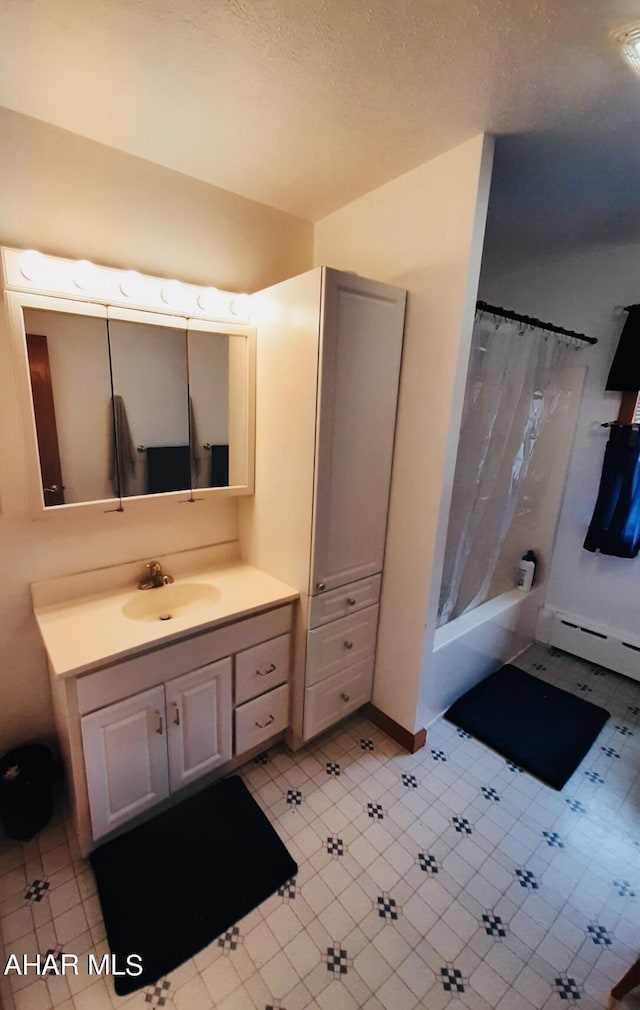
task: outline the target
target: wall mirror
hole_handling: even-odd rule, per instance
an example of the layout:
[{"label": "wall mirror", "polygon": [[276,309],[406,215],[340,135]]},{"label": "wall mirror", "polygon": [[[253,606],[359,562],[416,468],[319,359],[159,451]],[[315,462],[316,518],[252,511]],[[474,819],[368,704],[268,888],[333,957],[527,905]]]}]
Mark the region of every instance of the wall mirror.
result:
[{"label": "wall mirror", "polygon": [[6,291],[14,344],[35,513],[41,517],[80,508],[108,512],[133,507],[137,502],[166,497],[195,502],[217,495],[252,494],[253,480],[255,344],[252,328],[240,324],[20,291]]}]

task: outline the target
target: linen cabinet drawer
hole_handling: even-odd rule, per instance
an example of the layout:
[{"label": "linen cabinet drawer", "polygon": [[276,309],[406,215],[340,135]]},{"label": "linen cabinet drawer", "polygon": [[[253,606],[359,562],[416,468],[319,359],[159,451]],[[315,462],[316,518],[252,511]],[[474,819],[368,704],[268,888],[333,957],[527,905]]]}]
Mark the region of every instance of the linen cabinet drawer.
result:
[{"label": "linen cabinet drawer", "polygon": [[314,628],[356,612],[377,603],[380,595],[381,574],[340,587],[310,599],[309,620],[309,627]]},{"label": "linen cabinet drawer", "polygon": [[288,680],[290,664],[290,634],[285,634],[237,654],[235,672],[235,703],[239,705],[266,692]]},{"label": "linen cabinet drawer", "polygon": [[289,684],[284,684],[235,709],[235,730],[236,754],[241,754],[286,728],[289,722]]},{"label": "linen cabinet drawer", "polygon": [[358,663],[305,691],[304,726],[304,736],[306,740],[318,734],[371,699],[375,656],[371,655]]},{"label": "linen cabinet drawer", "polygon": [[332,622],[308,633],[307,664],[307,686],[313,685],[332,676],[345,668],[374,653],[375,649],[379,607],[375,605],[360,612]]}]

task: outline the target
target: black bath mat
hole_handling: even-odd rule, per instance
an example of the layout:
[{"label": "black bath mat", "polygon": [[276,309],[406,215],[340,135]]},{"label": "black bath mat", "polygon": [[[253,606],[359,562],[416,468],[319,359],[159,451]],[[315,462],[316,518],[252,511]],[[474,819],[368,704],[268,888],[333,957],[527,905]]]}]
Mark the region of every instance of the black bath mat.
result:
[{"label": "black bath mat", "polygon": [[444,716],[447,720],[464,729],[497,752],[559,791],[575,770],[609,717],[606,710],[532,676],[509,663],[475,686],[451,706]]},{"label": "black bath mat", "polygon": [[115,991],[121,997],[157,981],[217,938],[297,873],[299,868],[240,778],[235,776],[216,783],[142,825],[96,849],[89,857],[95,874],[111,953],[117,955],[117,969],[125,971],[129,954],[141,954],[143,973],[138,976],[123,975],[115,977]]}]

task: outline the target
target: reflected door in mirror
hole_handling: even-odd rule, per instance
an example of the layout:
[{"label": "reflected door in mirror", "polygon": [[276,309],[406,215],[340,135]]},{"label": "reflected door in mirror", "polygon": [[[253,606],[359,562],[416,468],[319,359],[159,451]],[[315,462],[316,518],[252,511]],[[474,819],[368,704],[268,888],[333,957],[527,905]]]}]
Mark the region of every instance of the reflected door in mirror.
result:
[{"label": "reflected door in mirror", "polygon": [[26,338],[34,413],[36,427],[43,491],[43,498],[45,506],[64,504],[64,495],[51,376],[46,336],[27,333]]},{"label": "reflected door in mirror", "polygon": [[25,308],[24,315],[34,412],[40,460],[44,501],[47,506],[109,499],[118,493],[109,476],[109,456],[113,427],[106,320],[102,318]]}]

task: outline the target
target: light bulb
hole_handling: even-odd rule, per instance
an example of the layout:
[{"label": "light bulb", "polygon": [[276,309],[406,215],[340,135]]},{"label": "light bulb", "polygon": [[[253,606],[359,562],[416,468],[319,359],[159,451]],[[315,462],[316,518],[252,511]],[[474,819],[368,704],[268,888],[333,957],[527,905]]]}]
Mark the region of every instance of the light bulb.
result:
[{"label": "light bulb", "polygon": [[640,22],[636,22],[615,30],[612,34],[621,47],[623,56],[636,73],[640,75]]},{"label": "light bulb", "polygon": [[250,305],[250,296],[247,294],[241,294],[231,298],[229,305],[230,312],[234,315],[244,318],[248,317]]},{"label": "light bulb", "polygon": [[140,294],[143,284],[143,278],[136,270],[130,270],[123,273],[119,285],[121,293],[128,298],[133,298]]},{"label": "light bulb", "polygon": [[162,300],[169,306],[175,306],[181,300],[183,293],[183,284],[179,281],[174,279],[163,282],[161,293]]},{"label": "light bulb", "polygon": [[212,314],[219,310],[220,302],[220,292],[214,287],[207,287],[200,292],[197,299],[198,306],[205,312]]},{"label": "light bulb", "polygon": [[97,271],[95,266],[89,260],[80,260],[74,264],[72,271],[73,282],[79,289],[84,290],[96,282],[97,275]]},{"label": "light bulb", "polygon": [[26,250],[19,256],[19,267],[22,274],[26,279],[36,282],[42,279],[46,270],[46,262],[44,256],[39,252],[35,250]]}]

